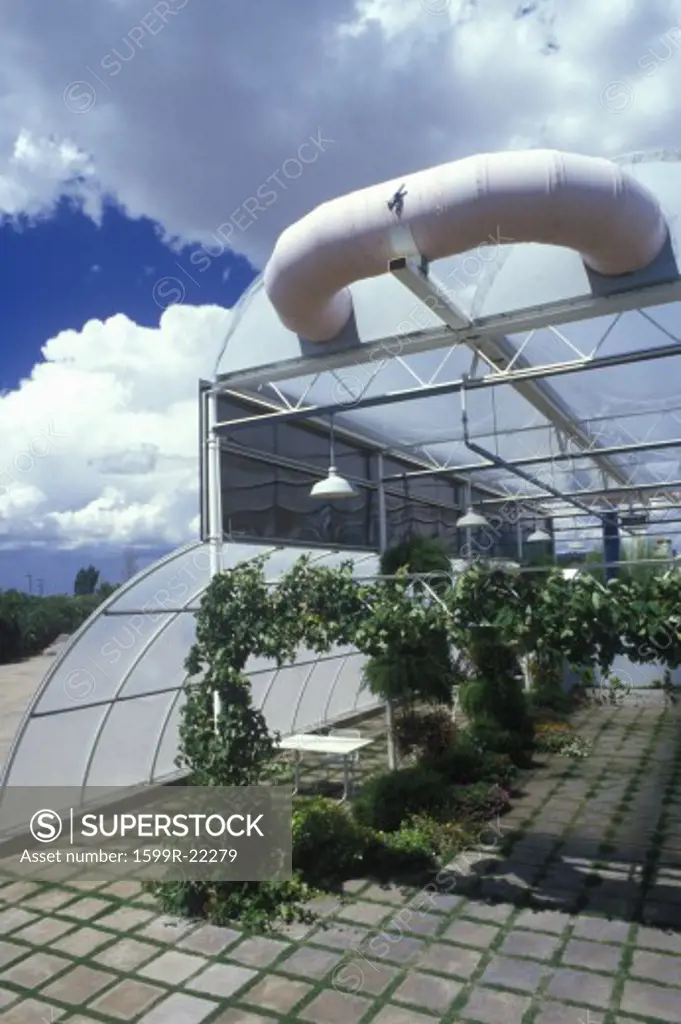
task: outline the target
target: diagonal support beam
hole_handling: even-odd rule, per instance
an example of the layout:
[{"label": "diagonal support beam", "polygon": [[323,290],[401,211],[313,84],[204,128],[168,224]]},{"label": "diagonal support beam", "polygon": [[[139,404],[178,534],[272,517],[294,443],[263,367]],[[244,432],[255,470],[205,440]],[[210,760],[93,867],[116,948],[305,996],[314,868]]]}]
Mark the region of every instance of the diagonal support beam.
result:
[{"label": "diagonal support beam", "polygon": [[[593,461],[604,474],[618,484],[627,484],[631,479],[611,458],[597,456],[598,441],[577,419],[546,380],[511,382],[514,389],[582,451],[593,452]],[[447,325],[454,330],[461,330],[472,323],[469,317],[452,302],[447,289],[435,278],[429,275],[427,261],[423,257],[419,263],[404,256],[389,262],[389,272]],[[501,374],[507,369],[528,369],[533,365],[505,335],[476,337],[464,336],[463,341],[473,352],[476,358],[481,356],[494,369]]]}]

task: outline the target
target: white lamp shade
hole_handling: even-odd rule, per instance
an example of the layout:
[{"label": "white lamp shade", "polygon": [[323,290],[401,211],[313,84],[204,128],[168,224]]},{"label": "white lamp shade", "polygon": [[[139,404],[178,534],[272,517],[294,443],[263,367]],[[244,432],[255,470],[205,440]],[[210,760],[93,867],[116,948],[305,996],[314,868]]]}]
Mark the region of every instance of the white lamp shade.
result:
[{"label": "white lamp shade", "polygon": [[538,543],[551,541],[551,535],[546,531],[540,528],[533,531],[527,538],[527,543]]},{"label": "white lamp shade", "polygon": [[310,492],[310,497],[319,500],[343,500],[356,497],[357,493],[350,482],[338,474],[335,467],[331,466],[326,478],[315,483]]},{"label": "white lamp shade", "polygon": [[470,529],[480,528],[489,526],[488,520],[482,515],[474,511],[470,506],[464,515],[458,519],[456,524],[457,528]]}]

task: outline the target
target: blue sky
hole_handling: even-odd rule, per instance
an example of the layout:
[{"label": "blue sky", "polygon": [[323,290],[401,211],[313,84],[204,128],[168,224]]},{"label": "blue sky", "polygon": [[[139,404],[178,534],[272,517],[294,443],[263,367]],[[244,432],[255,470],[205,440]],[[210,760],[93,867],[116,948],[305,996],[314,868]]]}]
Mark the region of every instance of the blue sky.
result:
[{"label": "blue sky", "polygon": [[29,377],[46,340],[68,328],[80,330],[88,320],[108,318],[120,312],[139,324],[157,328],[165,297],[174,298],[172,284],[153,290],[159,279],[174,277],[183,282],[186,302],[193,305],[215,303],[230,307],[256,274],[246,259],[227,250],[203,270],[191,263],[192,245],[175,254],[161,239],[159,227],[147,218],[130,220],[116,205],[109,203],[104,208],[100,227],[73,203],[63,199],[52,216],[38,222],[0,225],[0,323],[5,340],[1,352],[0,388],[14,389],[22,378]]}]

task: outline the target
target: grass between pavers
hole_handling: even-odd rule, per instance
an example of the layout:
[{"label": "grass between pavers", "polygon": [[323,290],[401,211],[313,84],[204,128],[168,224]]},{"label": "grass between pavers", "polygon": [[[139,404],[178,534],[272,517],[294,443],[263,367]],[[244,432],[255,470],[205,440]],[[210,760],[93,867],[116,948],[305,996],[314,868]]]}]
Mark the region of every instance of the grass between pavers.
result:
[{"label": "grass between pavers", "polygon": [[[265,976],[269,976],[274,972],[283,977],[300,978],[296,975],[287,975],[285,964],[291,952],[296,949],[324,948],[324,929],[319,928],[308,938],[291,942],[264,971],[260,970],[248,985],[236,997],[222,1002],[219,1009],[206,1019],[206,1024],[218,1018],[227,1006],[241,1007],[268,1019],[287,1021],[297,1020],[297,1011],[311,1004],[320,993],[329,989],[335,966],[322,978],[315,982],[299,1003],[292,1006],[286,1014],[277,1016],[261,1008],[254,1007],[247,1002],[248,992],[253,990]],[[501,925],[488,949],[482,952],[482,958],[475,970],[467,979],[461,979],[465,986],[444,1016],[434,1015],[432,1019],[440,1019],[448,1023],[461,1018],[460,1012],[474,987],[478,984],[487,966],[512,930],[522,911],[518,908],[511,908],[505,922]],[[464,899],[453,911],[441,913],[438,917],[439,925],[431,935],[418,937],[426,949],[438,942],[463,948],[471,948],[460,942],[455,944],[442,935],[455,920],[461,920],[486,912],[479,909],[469,900]],[[103,932],[105,926],[99,923],[106,912],[104,908],[90,920],[86,922],[75,920],[68,915],[69,907],[75,907],[76,902],[88,897],[90,893],[66,886],[42,886],[42,890],[58,888],[69,893],[71,897],[69,903],[55,909],[49,916],[56,919],[71,920],[75,930],[79,925],[96,928]],[[384,991],[367,1007],[362,1022],[371,1020],[390,999],[398,989],[411,966],[395,964],[396,973]],[[627,976],[626,967],[633,959],[633,950],[637,948],[635,936],[640,925],[631,923],[627,943],[623,944],[625,955],[614,982],[613,1001],[620,994]],[[114,898],[92,887],[92,896],[107,898],[111,909],[136,905],[143,907],[149,907],[148,898],[141,895],[141,899]],[[549,968],[558,966],[561,953],[567,945],[576,925],[576,919],[565,918],[569,922],[558,947],[546,963]],[[363,886],[357,886],[352,894],[354,901],[370,905],[380,905],[381,900],[376,898],[376,892],[368,882]],[[554,785],[549,788],[542,804],[532,812],[531,818],[538,818],[542,808],[548,804],[565,780],[575,777],[575,771],[561,772]],[[93,1020],[109,1021],[113,1019],[94,1012],[86,1003],[82,1008],[58,1004],[72,1013],[83,1013]],[[541,986],[534,997],[534,1002],[525,1016],[523,1024],[529,1024],[539,1012],[538,1004],[545,993]],[[72,965],[83,964],[97,969],[100,965],[91,957],[74,957],[59,975],[65,974]],[[409,891],[405,891],[401,900],[392,907],[388,903],[383,921],[399,910],[400,902],[404,905],[414,898]],[[225,963],[230,961],[230,953],[236,947],[232,945],[223,953],[217,956],[205,958],[207,963]],[[97,957],[104,949],[116,944],[123,936],[112,932],[109,943],[96,951]],[[7,939],[25,947],[27,956],[36,948],[10,935]],[[370,936],[376,934],[376,928],[360,928],[360,933],[365,941],[370,941]],[[144,931],[147,922],[141,922],[125,936],[137,936]],[[160,952],[165,952],[168,948],[167,942],[146,940]],[[424,966],[423,974],[445,978],[449,976]],[[139,978],[136,971],[116,972],[118,978]],[[177,987],[154,981],[155,985],[169,993],[177,991]],[[359,957],[360,953],[351,949],[350,954],[345,953],[339,962],[344,963],[349,955]],[[583,1010],[584,1004],[562,1000],[567,1004]],[[424,1006],[412,1006],[414,1012],[424,1013]],[[672,800],[673,788],[669,782],[667,799]],[[345,908],[350,908],[353,903],[347,903],[337,911],[342,915]],[[16,994],[26,996],[25,990],[15,987]],[[611,977],[607,972],[595,972],[590,973]],[[42,948],[49,948],[50,944],[46,942]],[[12,933],[22,930],[19,925]],[[628,948],[630,952],[628,959],[625,952]],[[353,923],[343,920],[346,926]],[[330,921],[338,920],[337,914]],[[649,1018],[636,1018],[643,1021]]]}]

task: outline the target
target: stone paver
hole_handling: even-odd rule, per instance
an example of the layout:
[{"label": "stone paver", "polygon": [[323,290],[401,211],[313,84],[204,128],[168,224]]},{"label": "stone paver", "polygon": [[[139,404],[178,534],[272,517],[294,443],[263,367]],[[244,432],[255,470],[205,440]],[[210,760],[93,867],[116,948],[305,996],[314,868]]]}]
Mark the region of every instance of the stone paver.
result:
[{"label": "stone paver", "polygon": [[125,979],[89,1004],[89,1009],[124,1020],[132,1020],[147,1009],[155,1002],[166,994],[164,989],[131,979]]},{"label": "stone paver", "polygon": [[481,979],[483,984],[502,987],[522,992],[534,993],[546,976],[547,970],[544,965],[530,960],[499,957],[494,957],[487,967]]},{"label": "stone paver", "polygon": [[315,1024],[356,1024],[364,1016],[371,1004],[370,1000],[358,995],[353,995],[328,989],[322,992],[310,1003],[298,1012],[297,1016],[302,1020]]},{"label": "stone paver", "polygon": [[472,993],[470,998],[461,1011],[461,1019],[481,1022],[481,1024],[498,1024],[502,1021],[506,1024],[520,1024],[531,1003],[529,998],[511,993],[482,988],[475,988]]},{"label": "stone paver", "polygon": [[666,988],[637,981],[629,981],[625,984],[621,1002],[621,1009],[626,1013],[636,1014],[649,1018],[653,1017],[675,1024],[681,1023],[681,997],[677,988]]},{"label": "stone paver", "polygon": [[244,1001],[259,1008],[281,1014],[287,1013],[306,996],[312,991],[312,986],[301,981],[295,981],[275,975],[269,975],[254,986],[242,997]]},{"label": "stone paver", "polygon": [[206,966],[205,958],[199,956],[182,952],[168,951],[140,968],[138,973],[146,978],[163,982],[167,984],[179,984]]},{"label": "stone paver", "polygon": [[463,983],[448,979],[431,976],[414,971],[409,973],[391,997],[397,1002],[409,1003],[433,1012],[444,1013],[460,993],[463,987]]},{"label": "stone paver", "polygon": [[81,1005],[98,993],[107,986],[116,980],[115,976],[108,972],[83,965],[78,965],[45,988],[40,992],[43,997],[77,1005]]},{"label": "stone paver", "polygon": [[608,972],[616,972],[622,959],[623,951],[621,947],[582,940],[571,940],[567,945],[562,955],[562,961],[567,965]]},{"label": "stone paver", "polygon": [[200,1024],[218,1008],[219,1004],[212,1000],[203,999],[181,993],[173,993],[147,1013],[139,1020],[138,1024],[171,1024]]}]

